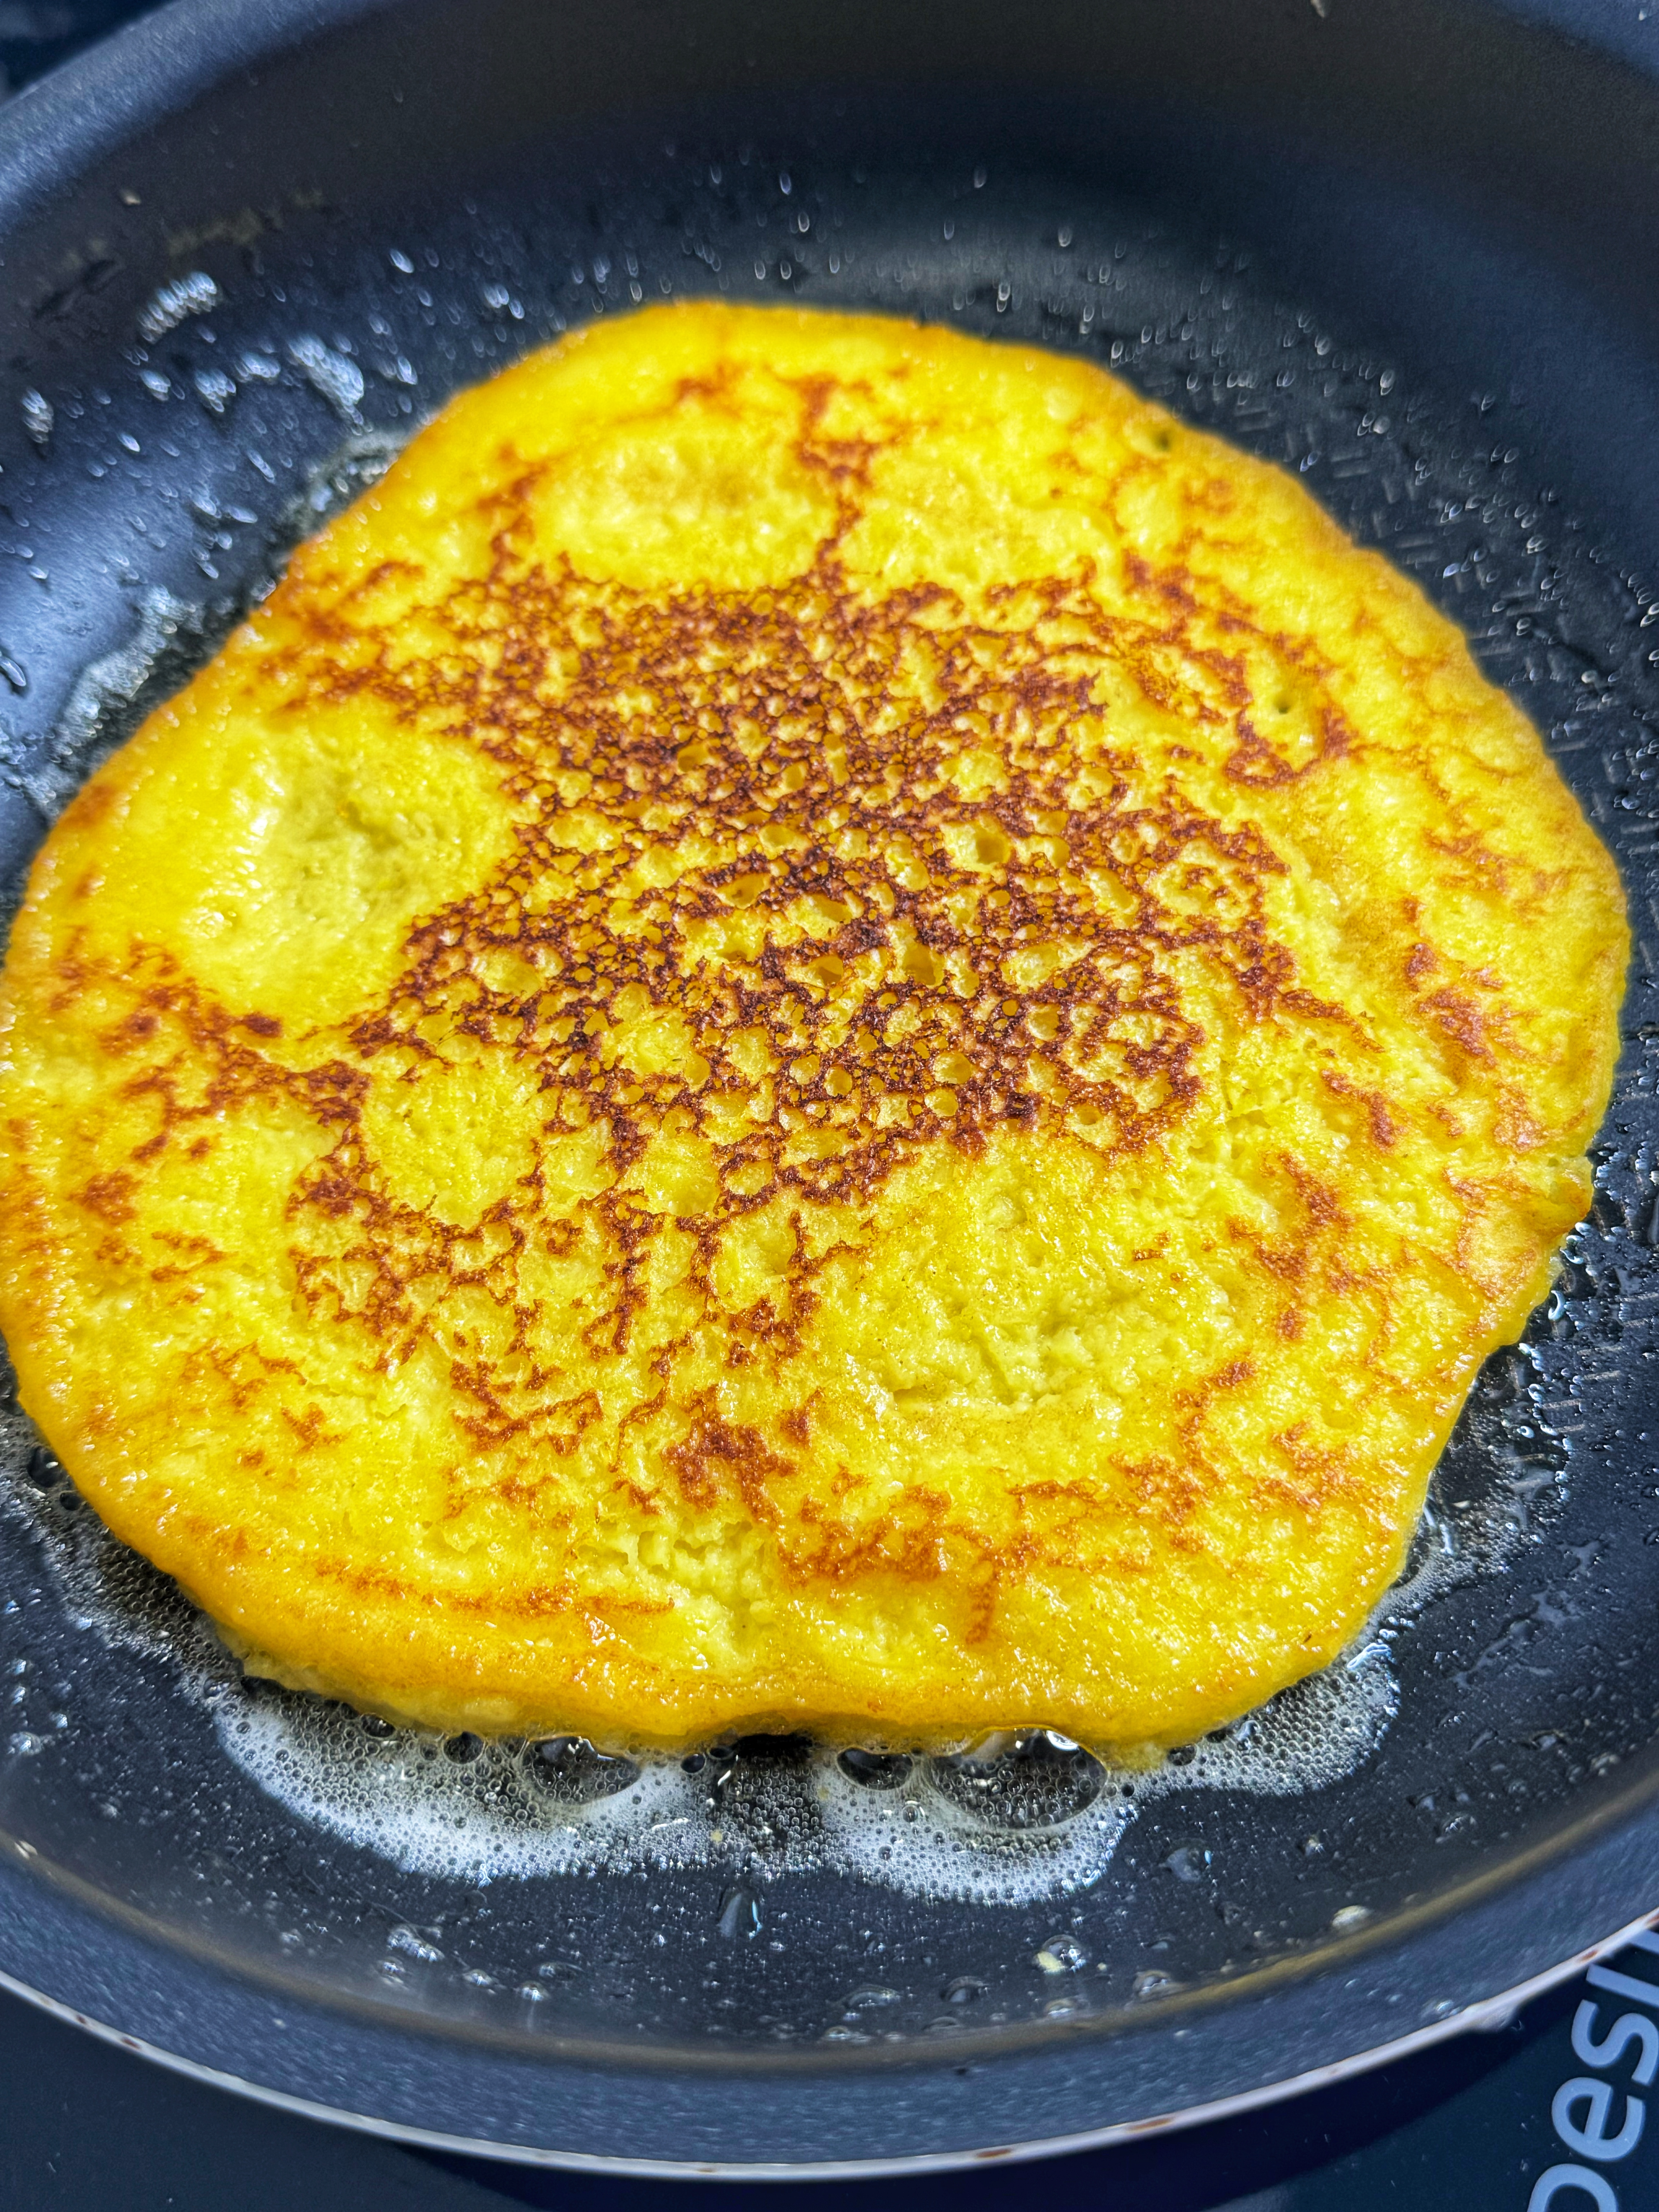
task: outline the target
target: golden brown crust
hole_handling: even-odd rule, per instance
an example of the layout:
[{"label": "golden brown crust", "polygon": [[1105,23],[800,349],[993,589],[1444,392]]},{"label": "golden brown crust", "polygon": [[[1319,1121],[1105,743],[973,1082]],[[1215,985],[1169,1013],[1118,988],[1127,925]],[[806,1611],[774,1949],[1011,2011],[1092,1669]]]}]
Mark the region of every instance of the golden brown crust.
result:
[{"label": "golden brown crust", "polygon": [[1042,1719],[1095,1741],[1175,1741],[1231,1716],[1332,1655],[1394,1572],[1431,1464],[1481,1357],[1517,1331],[1589,1188],[1582,1158],[1609,1088],[1626,936],[1617,877],[1529,729],[1411,586],[1346,543],[1298,489],[1078,364],[872,321],[693,307],[584,334],[454,404],[371,495],[319,538],[220,659],[89,783],[42,852],[7,967],[3,1321],[33,1413],[111,1526],[178,1577],[268,1669],[416,1718],[676,1742],[738,1722],[933,1738]]}]

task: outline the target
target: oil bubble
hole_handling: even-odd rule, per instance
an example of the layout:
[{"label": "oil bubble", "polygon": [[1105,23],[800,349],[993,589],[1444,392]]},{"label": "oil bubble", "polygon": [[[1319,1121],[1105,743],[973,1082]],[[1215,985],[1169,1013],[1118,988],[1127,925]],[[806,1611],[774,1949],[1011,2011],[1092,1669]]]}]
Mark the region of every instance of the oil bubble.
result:
[{"label": "oil bubble", "polygon": [[137,319],[140,336],[148,343],[154,343],[191,317],[208,313],[220,303],[222,295],[215,280],[204,271],[196,270],[182,276],[161,286],[152,296]]}]

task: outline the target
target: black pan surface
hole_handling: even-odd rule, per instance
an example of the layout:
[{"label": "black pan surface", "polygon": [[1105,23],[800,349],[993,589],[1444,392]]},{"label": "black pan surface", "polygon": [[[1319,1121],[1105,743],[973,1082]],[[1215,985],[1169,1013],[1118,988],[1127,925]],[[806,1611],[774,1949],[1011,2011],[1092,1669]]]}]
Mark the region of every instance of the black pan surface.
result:
[{"label": "black pan surface", "polygon": [[[240,1680],[170,1585],[101,1537],[15,1410],[0,1455],[0,1969],[19,1984],[192,2066],[367,2122],[556,2158],[773,2171],[1000,2153],[1206,2107],[1457,2022],[1650,1911],[1659,1893],[1659,1498],[1650,1431],[1659,1431],[1659,274],[1652,238],[1659,61],[1621,11],[1442,0],[1127,0],[1028,9],[828,0],[807,18],[733,0],[492,0],[457,9],[413,0],[181,0],[15,102],[1,121],[0,848],[13,898],[45,825],[95,759],[208,652],[313,525],[452,392],[581,319],[693,292],[899,312],[1101,359],[1188,417],[1297,471],[1341,524],[1418,578],[1537,723],[1626,873],[1637,941],[1620,1085],[1597,1155],[1598,1201],[1522,1346],[1492,1362],[1441,1468],[1412,1586],[1342,1667],[1152,1790],[1037,1740],[1005,1769],[915,1771],[888,1798],[971,1836],[974,1895],[917,1895],[827,1851],[812,1747],[750,1740],[684,1779],[720,1839],[684,1864],[664,1845],[599,1871],[515,1874],[510,1850],[422,1872],[268,1794],[225,1745],[287,1729],[440,1775],[439,1814],[533,1834],[609,1784],[576,1754],[550,1765],[516,1749],[365,1736],[355,1718]],[[1110,1808],[1122,1829],[1109,1863],[1071,1847]]]}]

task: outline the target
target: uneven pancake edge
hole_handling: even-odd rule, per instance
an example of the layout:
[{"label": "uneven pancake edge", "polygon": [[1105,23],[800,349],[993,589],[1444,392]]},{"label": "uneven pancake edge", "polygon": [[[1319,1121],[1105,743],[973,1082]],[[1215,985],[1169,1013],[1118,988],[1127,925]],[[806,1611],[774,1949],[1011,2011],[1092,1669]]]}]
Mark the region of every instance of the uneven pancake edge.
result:
[{"label": "uneven pancake edge", "polygon": [[1328,1661],[1397,1571],[1435,1459],[1486,1353],[1518,1334],[1589,1190],[1583,1155],[1608,1097],[1626,938],[1617,875],[1529,727],[1410,584],[1347,543],[1300,489],[1080,363],[875,320],[694,307],[586,331],[453,404],[376,489],[314,542],[222,655],[89,782],[46,841],[14,936],[6,981],[4,1323],[31,1413],[112,1528],[181,1581],[259,1671],[431,1724],[678,1745],[747,1725],[908,1744],[1040,1721],[1121,1754],[1194,1737]]}]

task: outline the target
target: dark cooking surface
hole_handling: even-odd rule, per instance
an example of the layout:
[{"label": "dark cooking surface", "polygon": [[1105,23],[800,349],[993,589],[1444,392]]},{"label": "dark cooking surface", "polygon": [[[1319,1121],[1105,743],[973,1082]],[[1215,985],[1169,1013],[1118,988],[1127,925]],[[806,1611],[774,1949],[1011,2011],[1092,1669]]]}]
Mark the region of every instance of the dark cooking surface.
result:
[{"label": "dark cooking surface", "polygon": [[[908,104],[850,98],[664,115],[650,132],[550,142],[507,174],[487,165],[333,193],[327,148],[299,162],[315,185],[277,193],[240,170],[234,131],[216,220],[184,223],[164,155],[148,148],[107,182],[99,235],[9,276],[51,430],[15,376],[0,394],[0,719],[11,787],[0,833],[20,854],[87,755],[50,737],[76,672],[131,634],[147,591],[191,605],[179,644],[198,654],[263,568],[281,513],[349,433],[404,430],[448,392],[583,315],[702,289],[921,313],[1104,357],[1182,411],[1295,467],[1341,520],[1420,579],[1540,723],[1627,873],[1638,942],[1620,1090],[1599,1155],[1601,1200],[1525,1352],[1495,1361],[1438,1481],[1449,1522],[1507,1515],[1524,1536],[1506,1571],[1449,1592],[1393,1640],[1402,1709],[1379,1753],[1351,1778],[1304,1801],[1187,1792],[1146,1808],[1096,1891],[1030,1910],[932,1904],[779,1866],[777,1808],[753,1798],[754,1759],[728,1784],[736,1846],[719,1869],[469,1889],[369,1863],[276,1809],[219,1755],[204,1715],[176,1697],[167,1662],[106,1647],[66,1617],[30,1536],[0,1524],[0,1659],[28,1661],[0,1746],[0,1825],[173,1932],[285,1982],[309,1978],[385,2015],[404,2007],[532,2052],[553,2027],[578,2037],[816,2051],[827,2031],[866,2032],[847,1994],[880,1970],[884,2032],[959,2041],[1000,2014],[1008,2033],[1046,2033],[1057,1990],[1033,1954],[1062,1931],[1082,1957],[1058,1994],[1073,2020],[1133,2007],[1149,1975],[1193,1984],[1324,1943],[1334,1913],[1364,1905],[1373,1927],[1645,1773],[1659,1693],[1653,1614],[1659,1534],[1647,1430],[1659,1331],[1655,1092],[1659,682],[1651,665],[1650,448],[1570,404],[1584,304],[1518,240],[1480,243],[1337,165],[1302,174],[1216,138],[1196,168],[1134,112],[1107,133],[1065,105],[939,107],[925,126]],[[210,275],[218,301],[143,343],[126,276],[167,231],[170,275]],[[1379,1968],[1370,2041],[1434,2021],[1453,2000],[1421,1977],[1393,1989]],[[1401,270],[1466,307],[1442,351],[1407,342]],[[568,1967],[531,2018],[514,1994],[538,1961]],[[1395,270],[1389,296],[1368,300],[1364,252]],[[1632,425],[1652,410],[1652,379],[1624,392]],[[1507,362],[1504,376],[1471,386],[1469,356]],[[138,1576],[137,1607],[166,1617],[170,1600]],[[433,1961],[387,1937],[430,1930]],[[1361,265],[1331,258],[1346,222]],[[1249,235],[1280,237],[1276,265]]]}]

